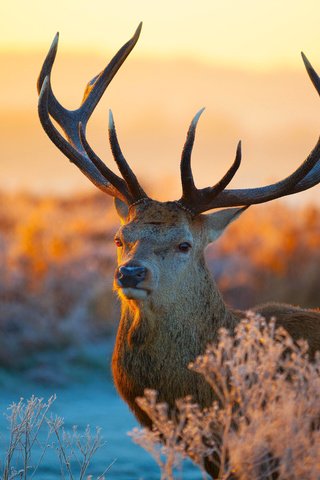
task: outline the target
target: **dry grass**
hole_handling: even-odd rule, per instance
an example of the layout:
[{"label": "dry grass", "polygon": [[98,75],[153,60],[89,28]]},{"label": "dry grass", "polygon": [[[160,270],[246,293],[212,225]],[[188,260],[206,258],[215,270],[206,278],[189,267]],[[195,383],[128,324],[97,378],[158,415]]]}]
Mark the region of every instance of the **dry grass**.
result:
[{"label": "dry grass", "polygon": [[190,456],[202,469],[206,456],[218,465],[219,471],[218,479],[259,480],[279,479],[284,480],[319,480],[320,473],[320,354],[316,356],[314,363],[309,363],[307,342],[301,340],[295,344],[283,328],[276,328],[274,320],[267,325],[263,318],[250,315],[238,325],[234,336],[221,329],[218,344],[209,346],[205,354],[199,357],[189,368],[204,376],[214,392],[217,399],[210,408],[203,410],[189,398],[177,401],[175,416],[176,421],[172,421],[172,413],[165,404],[158,404],[156,391],[145,391],[145,397],[137,399],[139,405],[153,421],[153,430],[141,429],[132,432],[133,440],[151,453],[160,467],[162,480],[173,480],[175,468],[185,456]]}]

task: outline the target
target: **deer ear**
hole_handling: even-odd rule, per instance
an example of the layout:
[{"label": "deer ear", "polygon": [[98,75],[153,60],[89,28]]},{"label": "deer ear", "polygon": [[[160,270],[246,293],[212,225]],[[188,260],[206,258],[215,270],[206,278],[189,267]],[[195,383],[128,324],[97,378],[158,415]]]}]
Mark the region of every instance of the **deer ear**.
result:
[{"label": "deer ear", "polygon": [[205,215],[206,228],[207,228],[209,243],[219,238],[229,224],[238,218],[248,207],[239,208],[230,208],[222,210],[209,214]]},{"label": "deer ear", "polygon": [[129,208],[127,204],[118,198],[116,196],[114,199],[114,204],[117,212],[120,218],[122,223],[125,223],[129,213]]}]

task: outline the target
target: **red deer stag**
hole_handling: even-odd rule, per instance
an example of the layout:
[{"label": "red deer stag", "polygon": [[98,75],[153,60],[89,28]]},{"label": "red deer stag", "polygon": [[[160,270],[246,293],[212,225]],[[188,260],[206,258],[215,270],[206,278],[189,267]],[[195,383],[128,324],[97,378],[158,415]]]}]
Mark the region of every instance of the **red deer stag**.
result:
[{"label": "red deer stag", "polygon": [[[222,179],[212,187],[197,189],[194,183],[190,162],[197,123],[202,110],[197,113],[191,123],[182,153],[181,168],[182,196],[178,201],[159,202],[150,198],[145,192],[122,154],[117,138],[112,112],[109,117],[109,135],[112,152],[122,178],[111,171],[94,152],[87,142],[85,132],[87,122],[106,88],[138,40],[141,29],[140,24],[135,34],[117,53],[106,68],[88,84],[80,108],[73,111],[65,109],[55,97],[51,89],[50,76],[57,49],[58,37],[55,38],[42,68],[38,82],[40,120],[45,131],[56,146],[100,189],[115,198],[115,205],[122,224],[114,240],[118,248],[118,266],[115,273],[114,286],[121,299],[122,311],[112,363],[114,379],[119,392],[143,425],[150,426],[150,420],[135,402],[136,396],[142,396],[146,387],[159,391],[159,400],[165,401],[173,408],[177,399],[191,394],[198,403],[204,406],[212,403],[212,391],[202,377],[188,370],[188,364],[204,351],[208,343],[216,340],[218,330],[222,326],[232,330],[244,314],[226,306],[205,264],[204,248],[220,236],[229,223],[235,220],[249,205],[261,203],[308,189],[320,182],[320,140],[303,164],[288,177],[276,183],[259,188],[239,189],[226,189],[240,165],[242,147],[239,142],[234,162]],[[304,337],[309,341],[311,353],[320,348],[320,313],[283,304],[270,304],[252,309],[268,318],[274,316],[295,338]],[[320,79],[306,58],[303,57],[306,68],[319,94]],[[66,136],[62,136],[51,121],[50,116],[60,125]],[[207,464],[207,471],[214,476],[216,471],[212,465]],[[203,215],[207,210],[228,207],[213,213]]]}]

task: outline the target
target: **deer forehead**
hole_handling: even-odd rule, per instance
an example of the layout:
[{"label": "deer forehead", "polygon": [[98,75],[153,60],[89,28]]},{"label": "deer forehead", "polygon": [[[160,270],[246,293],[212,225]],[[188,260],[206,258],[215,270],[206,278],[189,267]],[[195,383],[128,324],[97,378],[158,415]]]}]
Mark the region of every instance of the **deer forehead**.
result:
[{"label": "deer forehead", "polygon": [[148,200],[140,203],[135,206],[130,217],[131,220],[136,220],[142,223],[149,224],[162,224],[166,225],[175,224],[187,224],[192,223],[191,216],[176,203],[178,202],[161,202],[149,199]]},{"label": "deer forehead", "polygon": [[164,202],[150,201],[138,206],[132,212],[128,221],[120,230],[123,240],[129,242],[135,242],[139,240],[148,240],[154,243],[169,243],[183,241],[193,242],[199,237],[200,229],[199,222],[194,220],[188,213],[183,210],[173,202]]},{"label": "deer forehead", "polygon": [[188,226],[169,224],[142,224],[136,221],[128,224],[120,229],[121,235],[124,242],[129,243],[144,242],[142,243],[148,242],[157,245],[163,245],[181,242],[186,242],[193,243],[196,239],[193,233]]}]

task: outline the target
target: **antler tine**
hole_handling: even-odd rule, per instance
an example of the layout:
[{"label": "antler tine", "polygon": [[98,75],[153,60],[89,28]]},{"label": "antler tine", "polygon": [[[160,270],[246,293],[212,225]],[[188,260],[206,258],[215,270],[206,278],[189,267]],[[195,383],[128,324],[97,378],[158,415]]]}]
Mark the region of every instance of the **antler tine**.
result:
[{"label": "antler tine", "polygon": [[[235,161],[224,177],[213,187],[209,187],[202,189],[196,189],[193,179],[190,162],[196,127],[199,117],[202,112],[201,110],[194,118],[190,126],[182,156],[181,169],[183,192],[182,198],[177,202],[182,204],[190,211],[195,214],[203,212],[215,208],[243,206],[248,206],[254,204],[263,203],[284,196],[293,194],[310,188],[320,183],[320,138],[312,151],[304,162],[290,175],[284,179],[273,184],[262,187],[245,189],[225,189],[233,177],[240,165],[241,155],[241,143],[239,142]],[[302,57],[308,73],[317,91],[320,96],[320,78],[304,54],[302,52]]]},{"label": "antler tine", "polygon": [[83,124],[88,120],[107,87],[138,41],[142,27],[142,22],[140,22],[132,38],[122,46],[122,47],[112,59],[105,69],[91,80],[87,85],[80,109],[83,117],[82,122]]},{"label": "antler tine", "polygon": [[319,95],[320,95],[320,78],[303,52],[301,52],[301,55],[308,74],[311,80]]},{"label": "antler tine", "polygon": [[[64,118],[69,119],[70,114],[69,110],[65,109],[58,101],[53,93],[51,86],[51,73],[53,65],[56,55],[58,47],[59,36],[59,32],[57,32],[50,47],[49,51],[46,57],[40,72],[37,82],[37,89],[39,96],[41,91],[43,84],[46,78],[48,79],[48,103],[50,106],[50,113],[55,120],[60,124],[62,123],[62,127],[65,131],[65,126],[66,122],[63,121]],[[61,119],[61,121],[58,120]]]},{"label": "antler tine", "polygon": [[192,170],[191,165],[191,157],[195,136],[196,129],[199,119],[205,108],[201,108],[196,114],[192,120],[188,130],[186,139],[182,153],[180,167],[181,176],[182,188],[183,193],[182,198],[193,198],[196,194],[196,188],[194,182]]},{"label": "antler tine", "polygon": [[210,188],[209,192],[212,199],[216,197],[220,192],[222,192],[231,181],[235,175],[235,174],[239,168],[241,163],[242,153],[241,145],[241,141],[239,141],[237,146],[235,159],[233,163],[227,172],[223,177],[215,186]]},{"label": "antler tine", "polygon": [[[122,47],[103,71],[88,83],[81,106],[76,110],[71,111],[64,108],[55,97],[51,87],[50,77],[57,50],[59,36],[56,34],[41,70],[37,84],[39,95],[39,116],[44,129],[53,142],[72,162],[76,164],[89,179],[102,190],[121,199],[130,205],[136,198],[131,194],[125,181],[113,173],[92,150],[85,138],[85,131],[87,122],[105,90],[137,42],[142,28],[142,23],[140,23],[133,37]],[[64,131],[66,139],[62,136],[52,123],[50,116],[54,118]]]},{"label": "antler tine", "polygon": [[[294,173],[283,180],[272,185],[262,187],[246,189],[236,189],[224,190],[215,200],[214,204],[211,208],[227,207],[236,206],[257,204],[266,202],[274,199],[293,194],[306,190],[316,185],[320,182],[320,138],[315,147],[305,161]],[[298,177],[301,180],[297,181]]]},{"label": "antler tine", "polygon": [[231,181],[239,167],[241,162],[241,142],[238,143],[235,160],[232,165],[224,176],[216,185],[202,189],[197,189],[194,183],[191,165],[191,155],[195,137],[196,127],[201,114],[203,113],[204,109],[203,108],[197,112],[190,125],[187,135],[186,141],[183,149],[180,167],[181,171],[181,178],[183,194],[181,198],[178,202],[184,205],[194,212],[206,211],[208,202],[212,202],[214,198],[222,192]]},{"label": "antler tine", "polygon": [[316,185],[320,182],[320,138],[315,147],[305,161],[290,175],[283,180],[273,184],[262,187],[243,189],[232,189],[226,190],[225,187],[231,180],[240,165],[241,151],[239,142],[235,161],[224,177],[214,187],[210,187],[192,190],[192,195],[183,195],[178,202],[181,203],[195,214],[216,208],[229,207],[235,207],[243,205],[250,205],[267,202],[271,200],[303,191]]},{"label": "antler tine", "polygon": [[58,46],[59,36],[59,32],[57,32],[53,40],[48,53],[43,63],[37,82],[37,90],[39,95],[41,90],[44,81],[47,76],[50,76],[51,71],[56,55]]},{"label": "antler tine", "polygon": [[87,140],[85,134],[81,121],[79,124],[79,135],[83,148],[90,159],[102,175],[121,193],[123,198],[129,200],[130,204],[135,199],[130,198],[130,194],[127,187],[126,182],[120,177],[113,172],[104,163],[92,149]]},{"label": "antler tine", "polygon": [[138,200],[142,198],[147,198],[147,195],[142,188],[122,153],[118,140],[115,127],[113,115],[111,110],[109,110],[109,139],[112,152],[114,158],[122,175],[125,180],[129,190],[134,199]]},{"label": "antler tine", "polygon": [[249,206],[255,204],[263,203],[271,200],[303,191],[308,189],[316,185],[320,182],[320,138],[315,147],[303,164],[292,174],[283,180],[274,184],[262,187],[243,189],[225,189],[213,199],[203,199],[202,203],[192,205],[185,203],[183,199],[180,201],[196,214],[212,209],[217,208],[243,206]]},{"label": "antler tine", "polygon": [[51,73],[57,50],[59,36],[57,33],[54,39],[41,70],[37,84],[38,88],[39,93],[44,79],[48,75],[50,85],[48,101],[50,114],[60,125],[66,134],[68,139],[79,149],[83,150],[79,136],[78,126],[81,121],[85,132],[87,122],[104,92],[107,87],[137,42],[142,28],[142,22],[141,22],[132,38],[122,47],[112,59],[104,70],[96,76],[87,84],[82,102],[79,108],[72,111],[66,109],[58,102],[53,93],[50,82]]},{"label": "antler tine", "polygon": [[125,193],[118,192],[115,187],[111,184],[91,162],[70,143],[63,137],[53,124],[50,118],[48,108],[48,99],[50,90],[49,85],[49,79],[47,76],[42,83],[42,85],[39,97],[38,110],[40,121],[46,133],[57,147],[101,190],[114,196],[121,198],[126,197]]}]

